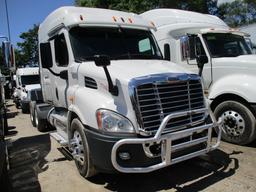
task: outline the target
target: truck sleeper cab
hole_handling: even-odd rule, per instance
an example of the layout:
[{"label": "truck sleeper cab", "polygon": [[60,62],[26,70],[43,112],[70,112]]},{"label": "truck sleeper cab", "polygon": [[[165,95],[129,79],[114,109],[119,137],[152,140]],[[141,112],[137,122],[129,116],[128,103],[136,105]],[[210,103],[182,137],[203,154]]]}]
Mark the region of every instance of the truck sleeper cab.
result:
[{"label": "truck sleeper cab", "polygon": [[161,50],[169,55],[168,59],[192,71],[198,71],[196,60],[197,56],[206,56],[209,62],[205,64],[202,76],[204,86],[204,90],[208,97],[211,108],[214,112],[216,118],[223,117],[222,139],[229,142],[241,145],[245,145],[255,140],[256,136],[256,99],[255,101],[256,90],[253,83],[256,79],[255,73],[256,71],[255,62],[256,56],[252,55],[252,51],[246,42],[244,37],[247,35],[237,30],[229,28],[222,20],[217,17],[210,15],[187,11],[170,9],[156,9],[140,14],[144,19],[151,20],[155,23],[157,30],[153,32],[160,46]]},{"label": "truck sleeper cab", "polygon": [[21,107],[23,113],[28,113],[29,111],[29,105],[30,101],[28,97],[28,92],[32,91],[31,90],[40,88],[39,71],[39,67],[27,67],[25,68],[18,68],[16,71],[16,87],[13,94],[14,103],[15,103],[17,108]]},{"label": "truck sleeper cab", "polygon": [[[45,103],[37,104],[35,112],[42,123],[45,118],[58,131],[52,134],[61,144],[69,147],[72,152],[77,168],[82,176],[87,177],[94,175],[96,171],[109,172],[138,173],[153,171],[178,162],[204,154],[216,148],[219,144],[221,130],[215,143],[211,141],[212,137],[211,132],[215,127],[218,131],[221,120],[217,122],[208,108],[203,94],[201,80],[199,76],[172,63],[164,60],[150,29],[155,29],[151,23],[145,21],[138,15],[118,11],[90,8],[62,7],[51,13],[39,27],[39,39],[40,73],[43,99]],[[206,120],[210,117],[210,121]]]}]

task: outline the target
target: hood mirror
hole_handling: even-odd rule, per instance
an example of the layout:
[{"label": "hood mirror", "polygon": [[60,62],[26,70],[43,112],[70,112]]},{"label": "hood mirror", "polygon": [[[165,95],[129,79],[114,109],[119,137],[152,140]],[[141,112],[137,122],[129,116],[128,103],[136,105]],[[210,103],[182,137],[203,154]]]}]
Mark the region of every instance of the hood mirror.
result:
[{"label": "hood mirror", "polygon": [[112,95],[117,96],[118,96],[118,88],[115,84],[114,86],[112,79],[108,70],[107,67],[108,66],[110,65],[110,57],[106,55],[96,55],[95,54],[94,59],[96,66],[101,67],[103,67],[105,74],[107,78],[109,89],[109,91]]},{"label": "hood mirror", "polygon": [[105,67],[110,65],[110,60],[109,56],[105,55],[96,55],[95,54],[94,59],[96,66],[101,67]]}]

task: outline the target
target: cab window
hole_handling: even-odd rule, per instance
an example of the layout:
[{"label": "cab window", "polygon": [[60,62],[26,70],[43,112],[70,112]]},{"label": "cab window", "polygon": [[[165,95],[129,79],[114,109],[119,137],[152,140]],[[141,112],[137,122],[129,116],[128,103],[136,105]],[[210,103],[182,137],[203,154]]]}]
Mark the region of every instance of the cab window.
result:
[{"label": "cab window", "polygon": [[196,59],[196,56],[201,55],[206,55],[204,48],[200,39],[200,38],[194,35],[190,35],[192,36],[185,36],[180,39],[181,43],[181,52],[182,60],[192,60]]},{"label": "cab window", "polygon": [[54,41],[55,55],[55,60],[57,65],[60,66],[67,66],[68,64],[69,59],[68,55],[68,51],[66,42],[64,34],[60,34],[62,35],[58,35],[55,39]]}]

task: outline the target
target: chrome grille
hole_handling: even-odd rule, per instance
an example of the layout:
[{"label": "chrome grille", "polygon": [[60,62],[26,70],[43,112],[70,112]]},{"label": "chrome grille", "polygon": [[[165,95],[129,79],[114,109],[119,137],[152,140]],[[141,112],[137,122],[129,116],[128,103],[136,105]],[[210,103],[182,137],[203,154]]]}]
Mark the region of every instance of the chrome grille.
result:
[{"label": "chrome grille", "polygon": [[[163,119],[168,115],[175,112],[186,111],[190,110],[195,109],[205,108],[202,86],[199,77],[195,75],[191,75],[186,78],[179,80],[179,76],[178,76],[172,80],[167,79],[159,81],[159,77],[157,81],[153,81],[140,84],[141,80],[137,84],[134,88],[134,99],[136,104],[137,110],[137,118],[140,125],[143,130],[149,132],[156,132],[160,125]],[[190,127],[196,124],[202,123],[205,117],[205,113],[200,113],[172,119],[167,125],[163,133],[175,131],[189,127]]]}]

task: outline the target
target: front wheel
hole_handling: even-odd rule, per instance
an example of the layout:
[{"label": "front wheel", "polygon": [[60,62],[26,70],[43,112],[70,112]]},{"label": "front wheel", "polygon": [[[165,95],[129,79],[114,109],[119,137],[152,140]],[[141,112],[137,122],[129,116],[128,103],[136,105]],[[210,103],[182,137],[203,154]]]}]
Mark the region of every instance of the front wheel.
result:
[{"label": "front wheel", "polygon": [[217,119],[221,117],[223,121],[222,132],[222,139],[225,141],[236,144],[240,145],[244,145],[248,144],[254,140],[256,136],[255,129],[255,118],[253,114],[247,106],[241,103],[234,101],[229,100],[231,101],[225,101],[221,103],[215,108],[214,113],[214,114],[216,118]]},{"label": "front wheel", "polygon": [[35,124],[38,130],[38,131],[43,132],[47,131],[48,129],[47,124],[47,120],[45,119],[40,118],[38,115],[38,113],[36,109],[34,111],[34,118]]},{"label": "front wheel", "polygon": [[88,178],[94,176],[96,173],[96,171],[92,163],[90,152],[88,144],[85,133],[84,132],[84,128],[82,124],[78,119],[74,119],[71,124],[72,138],[71,140],[73,155],[77,168],[81,176]]},{"label": "front wheel", "polygon": [[33,105],[30,104],[30,116],[31,122],[34,128],[35,126],[36,128],[35,114],[35,108],[31,106]]}]

